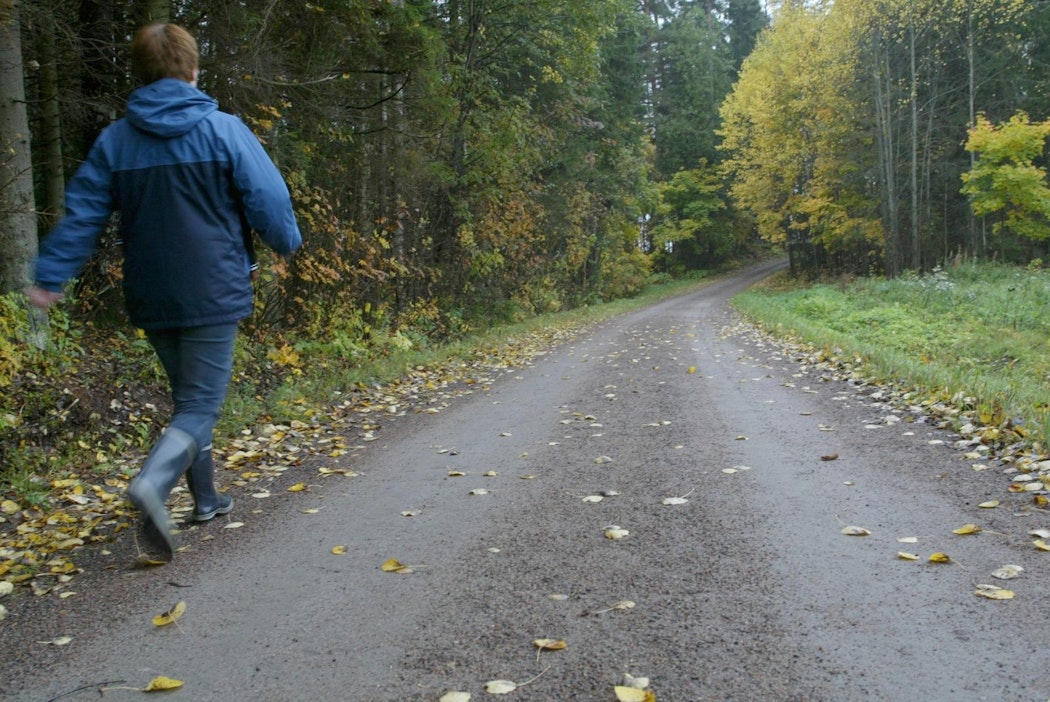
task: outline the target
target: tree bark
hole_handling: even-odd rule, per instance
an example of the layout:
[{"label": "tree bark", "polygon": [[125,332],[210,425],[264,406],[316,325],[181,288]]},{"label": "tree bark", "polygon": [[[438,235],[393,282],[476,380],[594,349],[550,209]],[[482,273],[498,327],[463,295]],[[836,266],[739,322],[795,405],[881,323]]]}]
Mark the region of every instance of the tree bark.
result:
[{"label": "tree bark", "polygon": [[919,146],[918,105],[918,78],[916,64],[916,30],[914,24],[914,20],[910,20],[908,33],[909,39],[910,85],[909,101],[911,142],[910,147],[910,169],[909,180],[911,200],[909,250],[908,268],[918,271],[921,267],[921,246],[919,224],[918,152]]},{"label": "tree bark", "polygon": [[[976,88],[975,65],[974,7],[972,0],[968,0],[967,7],[967,29],[966,50],[968,69],[968,129],[972,129],[976,124]],[[967,239],[971,255],[978,257],[982,256],[985,248],[979,243],[977,223],[972,208],[968,207],[966,211]],[[970,171],[974,169],[976,162],[976,155],[972,150],[969,154],[969,161]]]},{"label": "tree bark", "polygon": [[891,278],[901,273],[899,210],[896,177],[896,149],[893,126],[893,87],[888,50],[883,44],[881,33],[877,33],[873,45],[873,80],[875,91],[876,138],[882,196],[882,209],[885,267],[887,273]]},{"label": "tree bark", "polygon": [[0,213],[0,293],[21,289],[31,282],[30,266],[37,253],[37,236],[29,132],[25,100],[18,4],[17,0],[4,0],[0,5],[0,102]]}]

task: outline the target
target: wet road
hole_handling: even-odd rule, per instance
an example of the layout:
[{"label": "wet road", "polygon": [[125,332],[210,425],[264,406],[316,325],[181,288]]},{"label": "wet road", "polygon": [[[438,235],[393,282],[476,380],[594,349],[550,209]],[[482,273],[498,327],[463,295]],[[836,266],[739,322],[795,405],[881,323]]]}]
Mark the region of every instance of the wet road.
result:
[{"label": "wet road", "polygon": [[[879,389],[847,382],[757,334],[729,311],[727,300],[769,271],[756,269],[602,325],[436,412],[411,414],[384,427],[377,440],[344,465],[362,475],[280,496],[260,512],[245,494],[231,516],[247,525],[232,531],[216,523],[182,538],[198,547],[163,569],[101,572],[83,581],[92,584],[25,631],[75,637],[60,650],[3,629],[8,700],[97,700],[99,683],[140,688],[158,674],[185,681],[166,697],[204,702],[312,700],[438,700],[451,690],[488,700],[487,681],[515,682],[507,700],[612,700],[625,675],[644,677],[660,702],[711,700],[1047,700],[1050,684],[1041,655],[1050,643],[1040,606],[1050,555],[1033,549],[1028,531],[1050,525],[1043,511],[1030,509],[1031,496],[1011,494],[1001,464],[977,472],[954,436],[887,402]],[[181,599],[188,607],[177,628],[154,628],[149,619]],[[992,582],[1017,592],[1015,600],[994,601],[974,596],[975,584]],[[989,574],[1006,563],[1025,567],[1017,580],[997,581]],[[565,642],[563,650],[539,651],[532,642],[543,637]],[[381,571],[388,558],[411,567],[411,574]],[[105,699],[137,699],[139,691],[113,689]],[[951,532],[968,522],[984,531],[965,537]],[[951,555],[950,564],[926,560],[936,550]],[[863,526],[871,535],[846,536],[845,526]],[[976,507],[990,498],[1003,502],[996,510]],[[901,560],[898,551],[914,552],[920,561]]]}]

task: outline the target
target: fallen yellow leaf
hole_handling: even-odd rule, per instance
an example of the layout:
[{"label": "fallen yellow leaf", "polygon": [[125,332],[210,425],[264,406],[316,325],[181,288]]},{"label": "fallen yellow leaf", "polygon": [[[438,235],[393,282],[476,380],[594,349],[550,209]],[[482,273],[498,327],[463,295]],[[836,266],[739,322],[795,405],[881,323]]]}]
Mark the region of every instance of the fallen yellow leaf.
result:
[{"label": "fallen yellow leaf", "polygon": [[655,692],[619,685],[614,687],[614,691],[618,702],[656,702]]},{"label": "fallen yellow leaf", "polygon": [[493,694],[506,694],[514,691],[517,687],[516,683],[506,680],[494,680],[486,683],[485,688],[486,692]]},{"label": "fallen yellow leaf", "polygon": [[959,535],[967,535],[980,533],[981,530],[980,527],[974,524],[966,524],[958,529],[954,529],[952,533]]},{"label": "fallen yellow leaf", "polygon": [[868,529],[858,526],[845,526],[841,531],[842,534],[853,536],[866,536],[872,534]]},{"label": "fallen yellow leaf", "polygon": [[936,552],[930,555],[928,561],[936,563],[947,563],[951,561],[950,557],[946,554],[942,552]]},{"label": "fallen yellow leaf", "polygon": [[412,571],[411,567],[400,563],[397,559],[391,559],[388,560],[381,565],[381,570],[385,572],[393,572],[405,574],[413,572]]},{"label": "fallen yellow leaf", "polygon": [[37,643],[49,645],[62,646],[67,645],[71,643],[73,639],[68,636],[62,636],[51,640],[43,641],[38,641]]},{"label": "fallen yellow leaf", "polygon": [[471,698],[471,694],[469,692],[461,691],[449,691],[439,699],[439,702],[470,702]]},{"label": "fallen yellow leaf", "polygon": [[179,601],[168,611],[153,617],[152,622],[155,626],[160,627],[166,626],[173,623],[183,616],[186,610],[186,605],[184,601]]},{"label": "fallen yellow leaf", "polygon": [[985,509],[990,509],[1000,506],[1000,500],[991,500],[979,504],[978,507]]},{"label": "fallen yellow leaf", "polygon": [[1013,579],[1019,576],[1024,570],[1023,566],[1008,564],[997,569],[990,574],[994,577],[1002,580]]},{"label": "fallen yellow leaf", "polygon": [[547,638],[541,638],[533,641],[534,646],[542,650],[561,650],[566,648],[567,644],[564,640],[560,640]]},{"label": "fallen yellow leaf", "polygon": [[605,537],[612,540],[619,540],[629,535],[629,531],[620,527],[612,524],[611,526],[607,527],[604,533]]},{"label": "fallen yellow leaf", "polygon": [[1039,550],[1044,551],[1050,551],[1050,545],[1045,540],[1041,539],[1037,539],[1032,542],[1035,547]]},{"label": "fallen yellow leaf", "polygon": [[286,491],[293,492],[307,491],[308,487],[305,483],[301,482],[288,487]]},{"label": "fallen yellow leaf", "polygon": [[978,584],[974,594],[988,599],[1001,600],[1013,599],[1016,595],[1013,591],[1001,588],[995,585],[983,584]]},{"label": "fallen yellow leaf", "polygon": [[919,560],[919,556],[915,554],[904,552],[898,552],[897,555],[898,558],[904,560],[915,561]]},{"label": "fallen yellow leaf", "polygon": [[167,565],[168,561],[151,558],[145,555],[140,555],[136,560],[137,565],[145,567],[151,567]]},{"label": "fallen yellow leaf", "polygon": [[336,545],[331,550],[332,554],[337,555],[345,555],[347,552],[347,546],[343,545]]},{"label": "fallen yellow leaf", "polygon": [[170,678],[165,676],[159,676],[151,680],[147,687],[143,688],[143,692],[149,692],[171,690],[181,688],[185,682],[179,680]]}]

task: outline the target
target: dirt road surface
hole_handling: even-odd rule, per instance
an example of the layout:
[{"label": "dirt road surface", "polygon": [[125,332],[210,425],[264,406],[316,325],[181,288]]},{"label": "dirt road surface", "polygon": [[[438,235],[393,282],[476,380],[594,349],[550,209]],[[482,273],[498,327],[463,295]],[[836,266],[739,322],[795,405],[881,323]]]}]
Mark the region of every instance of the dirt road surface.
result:
[{"label": "dirt road surface", "polygon": [[[754,333],[731,312],[726,300],[770,271],[766,266],[722,280],[704,289],[602,324],[433,413],[411,413],[387,424],[350,465],[360,477],[321,482],[306,474],[309,491],[275,493],[266,503],[239,492],[234,514],[179,536],[190,548],[167,567],[135,571],[119,564],[82,575],[74,597],[23,610],[16,601],[3,628],[0,698],[35,702],[97,700],[102,686],[107,700],[140,699],[139,689],[160,674],[185,683],[162,697],[203,702],[364,701],[438,700],[451,690],[490,700],[485,683],[510,680],[518,689],[490,699],[612,701],[626,674],[645,678],[660,702],[715,700],[895,701],[1046,700],[1050,697],[1045,597],[1050,555],[1034,548],[1029,531],[1050,526],[1048,514],[1032,507],[1031,494],[1010,494],[1010,466],[966,456],[957,436],[886,400],[881,389],[843,380]],[[176,626],[153,627],[151,619],[182,599],[188,608]],[[1016,592],[1015,599],[996,601],[974,595],[987,582]],[[1020,578],[1003,581],[990,574],[1007,563],[1024,566]],[[565,642],[563,650],[538,650],[533,641],[542,637]],[[411,567],[411,573],[383,572],[389,558]],[[968,522],[982,527],[977,535],[951,533]],[[864,527],[870,536],[844,535],[848,526]],[[930,563],[934,551],[949,554],[949,563]],[[65,647],[39,642],[72,636]],[[1001,506],[982,510],[978,504],[995,498]]]}]

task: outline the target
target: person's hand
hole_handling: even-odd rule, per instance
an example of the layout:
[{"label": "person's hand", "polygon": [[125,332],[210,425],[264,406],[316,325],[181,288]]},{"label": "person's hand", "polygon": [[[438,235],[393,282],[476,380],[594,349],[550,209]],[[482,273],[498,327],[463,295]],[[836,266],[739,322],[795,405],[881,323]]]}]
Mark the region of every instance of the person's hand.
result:
[{"label": "person's hand", "polygon": [[64,297],[64,293],[51,291],[37,286],[31,286],[24,290],[30,304],[42,310],[47,310],[50,306]]}]

